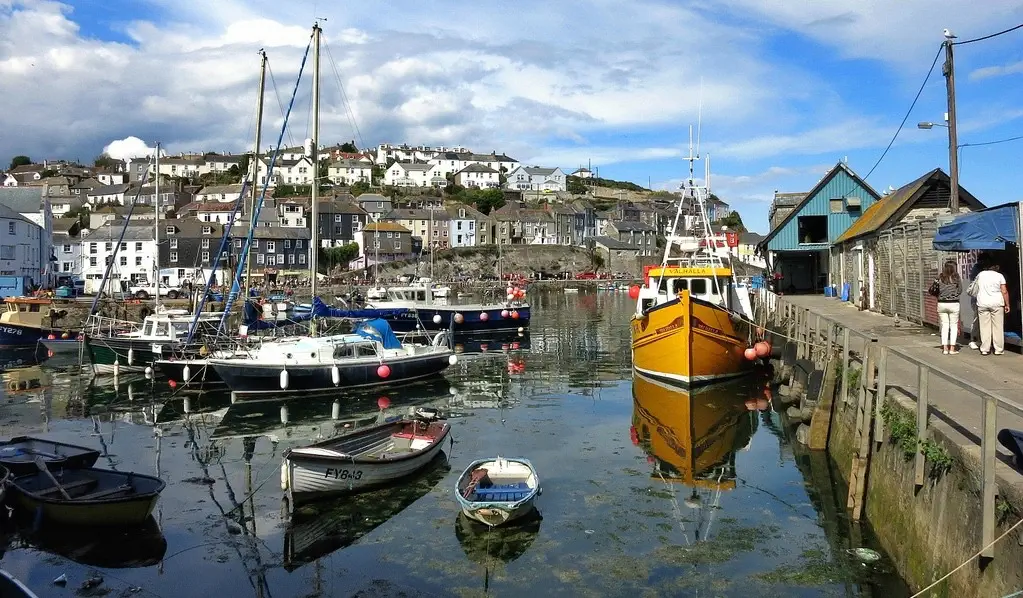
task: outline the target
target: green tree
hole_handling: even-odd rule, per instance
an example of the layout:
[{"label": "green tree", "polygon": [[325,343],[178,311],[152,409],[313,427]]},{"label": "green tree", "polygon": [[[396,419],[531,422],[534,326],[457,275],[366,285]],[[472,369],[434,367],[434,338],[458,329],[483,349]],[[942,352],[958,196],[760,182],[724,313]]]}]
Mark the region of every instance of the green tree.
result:
[{"label": "green tree", "polygon": [[10,169],[14,169],[20,166],[24,166],[29,165],[33,163],[30,157],[23,155],[19,155],[12,158],[10,165]]},{"label": "green tree", "polygon": [[120,161],[116,160],[105,153],[98,156],[94,159],[94,166],[97,168],[112,168],[116,165],[120,163]]},{"label": "green tree", "polygon": [[740,214],[736,211],[731,211],[728,215],[716,221],[718,225],[727,226],[730,230],[738,232],[744,232],[747,230],[744,225]]},{"label": "green tree", "polygon": [[53,177],[58,175],[58,171],[53,169],[45,169],[47,170],[43,170],[40,174],[40,177],[43,178]]},{"label": "green tree", "polygon": [[355,183],[350,186],[350,192],[353,196],[357,197],[362,194],[370,192],[370,184],[364,181],[360,181]]},{"label": "green tree", "polygon": [[585,194],[588,189],[586,185],[580,177],[569,176],[567,182],[566,188],[569,193],[578,194]]},{"label": "green tree", "polygon": [[241,173],[248,173],[250,168],[251,158],[251,154],[243,154],[240,159],[239,163],[238,168]]},{"label": "green tree", "polygon": [[359,151],[353,139],[352,141],[343,143],[340,146],[340,151],[348,153],[358,153]]},{"label": "green tree", "polygon": [[359,256],[359,245],[355,242],[336,247],[321,248],[319,262],[327,273],[337,267],[347,270],[349,262]]},{"label": "green tree", "polygon": [[236,165],[233,165],[228,169],[227,174],[230,175],[232,179],[236,181],[239,180],[242,171],[237,163]]}]

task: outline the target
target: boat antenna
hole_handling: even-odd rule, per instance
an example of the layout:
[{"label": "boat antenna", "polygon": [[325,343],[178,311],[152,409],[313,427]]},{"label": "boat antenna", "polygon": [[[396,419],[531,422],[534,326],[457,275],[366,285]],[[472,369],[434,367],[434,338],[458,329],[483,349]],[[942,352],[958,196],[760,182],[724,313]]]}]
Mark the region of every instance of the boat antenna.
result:
[{"label": "boat antenna", "polygon": [[696,150],[696,157],[699,158],[700,152],[700,142],[702,130],[702,113],[703,91],[703,85],[704,81],[701,75],[698,102],[698,120],[697,127]]}]

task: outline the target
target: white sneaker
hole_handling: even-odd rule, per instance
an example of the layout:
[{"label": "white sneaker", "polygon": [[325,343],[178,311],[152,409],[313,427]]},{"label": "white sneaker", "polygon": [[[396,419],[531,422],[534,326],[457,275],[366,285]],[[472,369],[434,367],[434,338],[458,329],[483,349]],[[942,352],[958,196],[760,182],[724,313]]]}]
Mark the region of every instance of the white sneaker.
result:
[{"label": "white sneaker", "polygon": [[949,351],[946,349],[945,348],[942,352],[943,355],[949,355]]},{"label": "white sneaker", "polygon": [[959,354],[960,351],[956,349],[954,349],[948,352],[949,355],[954,355]]},{"label": "white sneaker", "polygon": [[994,351],[994,355],[1001,355],[1005,352],[1003,351]]},{"label": "white sneaker", "polygon": [[979,346],[976,342],[971,341],[969,344],[969,348],[975,350],[979,350],[980,347]]}]

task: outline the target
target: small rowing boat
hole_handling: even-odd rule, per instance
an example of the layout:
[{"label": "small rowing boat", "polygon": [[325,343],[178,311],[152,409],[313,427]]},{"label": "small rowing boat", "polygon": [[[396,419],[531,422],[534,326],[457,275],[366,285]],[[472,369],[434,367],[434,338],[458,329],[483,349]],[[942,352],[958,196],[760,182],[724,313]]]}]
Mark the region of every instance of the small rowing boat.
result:
[{"label": "small rowing boat", "polygon": [[426,467],[442,450],[444,440],[449,436],[450,426],[446,421],[415,418],[404,418],[396,421],[375,425],[308,446],[291,449],[285,452],[282,467],[282,489],[289,493],[290,505],[332,494],[361,492],[371,488],[383,486],[410,475]]},{"label": "small rowing boat", "polygon": [[10,483],[10,491],[16,506],[28,513],[40,513],[44,523],[87,526],[121,526],[138,525],[144,523],[152,512],[165,485],[159,478],[128,472],[121,472],[89,468],[85,469],[66,469],[53,473],[42,471],[27,475],[15,477]]},{"label": "small rowing boat", "polygon": [[0,464],[11,472],[14,477],[34,473],[38,470],[34,462],[37,457],[41,457],[49,469],[71,469],[88,468],[95,464],[100,455],[99,451],[80,446],[32,437],[23,436],[13,438],[8,441],[0,441]]},{"label": "small rowing boat", "polygon": [[465,516],[491,527],[500,526],[520,518],[532,510],[535,499],[540,493],[539,481],[535,469],[527,459],[495,457],[472,462],[461,475],[456,484],[456,497]]}]

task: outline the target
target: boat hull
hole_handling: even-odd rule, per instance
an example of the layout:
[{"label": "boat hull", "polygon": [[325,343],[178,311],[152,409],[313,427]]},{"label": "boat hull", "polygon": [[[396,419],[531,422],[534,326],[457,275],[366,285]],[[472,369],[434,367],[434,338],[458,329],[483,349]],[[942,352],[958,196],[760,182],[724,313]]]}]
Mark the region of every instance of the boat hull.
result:
[{"label": "boat hull", "polygon": [[[455,494],[463,514],[470,519],[492,528],[508,524],[525,516],[533,511],[535,501],[540,492],[539,482],[535,470],[530,462],[524,459],[498,459],[480,459],[471,463],[461,475],[456,483]],[[504,494],[510,498],[504,500],[496,499],[494,494],[487,495],[487,489],[480,487],[466,498],[463,494],[475,470],[482,468],[487,470],[500,482],[507,481],[502,477],[501,462],[510,463],[515,470],[511,479],[521,480],[521,485],[528,485],[528,480],[532,479],[533,487],[510,490],[501,490],[502,493],[515,492],[520,494]],[[505,488],[497,485],[490,488]]]},{"label": "boat hull", "polygon": [[[179,388],[185,390],[201,390],[222,389],[226,387],[226,383],[222,380],[213,367],[209,365],[207,360],[199,359],[179,359],[175,360],[157,359],[154,368],[163,376],[176,382]],[[185,371],[186,365],[189,369],[187,377]]]},{"label": "boat hull", "polygon": [[[248,363],[233,363],[229,360],[211,362],[216,373],[230,390],[241,393],[263,394],[272,393],[278,395],[311,392],[403,382],[439,374],[449,366],[450,352],[446,351],[428,355],[389,360],[384,363],[391,369],[388,378],[382,378],[377,374],[381,363],[376,360],[338,366],[339,382],[334,384],[331,364],[295,365]],[[288,372],[288,382],[286,390],[281,388],[281,373],[284,369]]]},{"label": "boat hull", "polygon": [[54,329],[14,323],[0,323],[0,347],[31,347],[37,345],[39,341],[45,339],[51,334],[59,338],[66,332],[72,340],[77,336],[78,332],[74,332],[64,329]]},{"label": "boat hull", "polygon": [[37,595],[30,590],[27,586],[7,572],[0,568],[0,596],[7,598],[37,598]]},{"label": "boat hull", "polygon": [[35,456],[41,456],[49,469],[53,471],[64,469],[79,469],[92,467],[100,457],[99,451],[85,447],[24,436],[20,436],[0,443],[0,472],[7,470],[14,476],[31,474],[38,471],[34,462]]},{"label": "boat hull", "polygon": [[691,299],[686,291],[680,298],[649,309],[643,316],[634,316],[631,327],[633,367],[635,371],[652,378],[685,387],[697,387],[743,376],[752,370],[752,363],[744,357],[750,331],[748,323],[721,307],[704,301]]},{"label": "boat hull", "polygon": [[391,461],[366,462],[358,460],[307,455],[293,451],[286,455],[282,468],[282,480],[293,504],[333,495],[358,493],[377,488],[417,473],[428,465],[443,452],[443,445],[449,435],[449,428],[445,427],[443,434],[422,451],[414,453],[405,458]]},{"label": "boat hull", "polygon": [[147,367],[152,367],[155,361],[164,355],[172,352],[177,348],[177,343],[155,343],[163,348],[159,354],[154,351],[154,341],[149,340],[115,337],[103,337],[87,335],[85,341],[94,374],[108,374],[132,372],[144,372]]},{"label": "boat hull", "polygon": [[83,347],[83,342],[76,338],[66,339],[50,339],[43,337],[39,342],[53,355],[78,355]]},{"label": "boat hull", "polygon": [[[510,308],[500,305],[490,305],[486,306],[416,306],[415,311],[385,318],[395,332],[414,332],[420,324],[427,331],[432,332],[454,330],[455,334],[503,331],[512,331],[530,326],[530,306],[519,306]],[[462,315],[462,322],[458,323],[455,314]],[[507,318],[501,314],[505,311],[509,312]],[[487,314],[485,319],[482,314]]]},{"label": "boat hull", "polygon": [[17,477],[10,484],[10,492],[16,506],[47,524],[93,527],[107,526],[114,527],[140,525],[146,522],[155,507],[165,482],[151,476],[93,469],[78,469],[59,472],[54,475],[63,486],[71,487],[77,480],[96,477],[101,481],[100,487],[131,483],[139,490],[129,496],[67,500],[52,492],[46,497],[38,493],[38,488],[53,486],[51,482],[40,473]]}]

